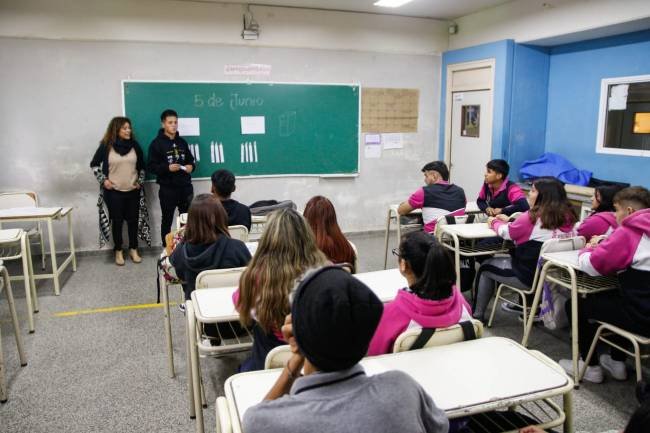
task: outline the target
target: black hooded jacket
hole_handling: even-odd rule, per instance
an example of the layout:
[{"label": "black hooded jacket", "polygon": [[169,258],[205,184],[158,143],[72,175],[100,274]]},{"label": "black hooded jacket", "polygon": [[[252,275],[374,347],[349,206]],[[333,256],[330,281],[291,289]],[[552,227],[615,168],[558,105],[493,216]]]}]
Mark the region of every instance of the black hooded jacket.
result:
[{"label": "black hooded jacket", "polygon": [[195,290],[195,283],[197,275],[203,271],[213,269],[226,269],[246,266],[251,259],[251,255],[244,242],[239,240],[230,238],[222,235],[214,243],[206,244],[192,244],[184,242],[177,246],[170,258],[170,262],[176,271],[176,275],[184,281],[183,287],[185,294],[185,300],[190,299],[191,292]]},{"label": "black hooded jacket", "polygon": [[163,129],[160,129],[157,136],[151,143],[149,147],[147,170],[157,176],[157,183],[163,186],[184,186],[191,185],[191,176],[186,171],[182,170],[175,172],[169,172],[169,165],[176,163],[182,165],[192,165],[193,169],[195,168],[195,161],[187,143],[177,132],[176,136],[173,140],[166,136]]}]

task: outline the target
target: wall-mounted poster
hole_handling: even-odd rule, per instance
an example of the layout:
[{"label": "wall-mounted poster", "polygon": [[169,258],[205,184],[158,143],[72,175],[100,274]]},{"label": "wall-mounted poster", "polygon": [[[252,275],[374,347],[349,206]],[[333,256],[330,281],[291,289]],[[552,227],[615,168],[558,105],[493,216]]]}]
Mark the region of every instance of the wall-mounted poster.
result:
[{"label": "wall-mounted poster", "polygon": [[480,123],[480,105],[463,105],[462,108],[461,136],[468,137],[479,137]]}]

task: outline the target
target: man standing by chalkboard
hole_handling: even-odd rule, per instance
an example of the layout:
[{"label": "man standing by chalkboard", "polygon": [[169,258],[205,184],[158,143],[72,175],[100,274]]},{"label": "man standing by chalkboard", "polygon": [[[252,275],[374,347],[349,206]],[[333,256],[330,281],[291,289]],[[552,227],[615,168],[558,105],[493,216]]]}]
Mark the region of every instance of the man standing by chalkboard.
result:
[{"label": "man standing by chalkboard", "polygon": [[157,176],[157,182],[160,186],[159,197],[161,208],[161,234],[163,246],[165,243],[165,235],[170,232],[175,210],[177,207],[180,213],[186,213],[193,196],[193,190],[190,173],[194,170],[195,166],[194,158],[186,141],[180,137],[177,131],[178,123],[178,116],[175,111],[168,109],[161,114],[161,127],[157,136],[150,144],[148,158],[148,170]]}]

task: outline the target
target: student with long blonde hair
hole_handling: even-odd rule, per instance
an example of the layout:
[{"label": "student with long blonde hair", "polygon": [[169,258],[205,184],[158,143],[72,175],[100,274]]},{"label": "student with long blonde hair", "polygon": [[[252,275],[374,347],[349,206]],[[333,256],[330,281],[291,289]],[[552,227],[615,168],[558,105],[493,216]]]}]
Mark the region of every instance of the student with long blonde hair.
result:
[{"label": "student with long blonde hair", "polygon": [[240,371],[262,370],[266,355],[272,348],[285,343],[280,332],[285,316],[290,312],[290,293],[306,270],[328,264],[326,256],[319,250],[310,227],[302,216],[292,209],[281,209],[271,214],[254,256],[240,279],[239,290],[235,293],[233,300],[240,314],[240,321],[243,326],[253,326],[254,340],[251,357],[242,364]]}]

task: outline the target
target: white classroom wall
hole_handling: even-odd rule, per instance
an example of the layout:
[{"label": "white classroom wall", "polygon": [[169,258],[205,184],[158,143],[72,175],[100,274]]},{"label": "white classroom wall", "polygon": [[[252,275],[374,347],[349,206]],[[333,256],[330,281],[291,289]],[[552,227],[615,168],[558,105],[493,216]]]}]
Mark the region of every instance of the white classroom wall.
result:
[{"label": "white classroom wall", "polygon": [[[262,33],[258,42],[241,41],[242,6],[197,2],[157,0],[122,1],[46,0],[25,0],[18,2],[0,1],[0,115],[3,119],[2,162],[0,190],[33,189],[40,193],[44,205],[74,205],[76,246],[83,250],[96,249],[98,236],[96,200],[98,188],[88,164],[110,118],[121,113],[121,79],[188,80],[241,80],[223,75],[224,64],[264,63],[272,66],[271,81],[355,83],[373,87],[403,87],[420,89],[419,129],[417,134],[408,134],[405,149],[385,151],[380,159],[364,159],[361,152],[359,177],[333,180],[310,177],[240,179],[235,197],[245,203],[263,199],[293,199],[301,208],[312,195],[323,194],[334,201],[343,230],[350,232],[382,229],[388,204],[404,200],[421,181],[420,166],[437,156],[440,72],[440,53],[447,48],[447,24],[440,21],[364,14],[263,7],[252,7]],[[147,186],[155,243],[159,243],[159,209],[156,184]],[[194,181],[195,193],[209,191],[209,181]],[[64,248],[64,229],[57,230],[58,248]],[[152,137],[138,137],[146,145]]]},{"label": "white classroom wall", "polygon": [[644,21],[650,17],[650,0],[517,0],[456,19],[458,26],[458,33],[449,37],[449,49],[453,50],[506,39],[512,39],[519,43],[523,43],[577,33],[583,33],[582,39],[608,35],[606,33],[590,35],[590,31],[609,27],[614,28],[640,20],[645,20],[636,28],[630,24],[625,31],[638,30],[649,27]]}]

